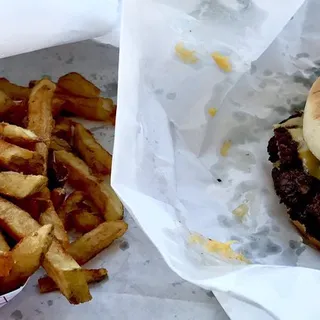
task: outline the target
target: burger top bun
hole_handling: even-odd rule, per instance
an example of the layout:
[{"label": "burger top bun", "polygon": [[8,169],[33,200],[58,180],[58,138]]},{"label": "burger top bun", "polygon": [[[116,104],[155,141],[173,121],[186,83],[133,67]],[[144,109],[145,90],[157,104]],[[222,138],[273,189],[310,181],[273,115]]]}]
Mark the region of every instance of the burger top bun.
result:
[{"label": "burger top bun", "polygon": [[309,92],[304,111],[303,128],[303,133],[304,139],[308,147],[315,157],[320,160],[320,77],[314,83],[311,88]]}]

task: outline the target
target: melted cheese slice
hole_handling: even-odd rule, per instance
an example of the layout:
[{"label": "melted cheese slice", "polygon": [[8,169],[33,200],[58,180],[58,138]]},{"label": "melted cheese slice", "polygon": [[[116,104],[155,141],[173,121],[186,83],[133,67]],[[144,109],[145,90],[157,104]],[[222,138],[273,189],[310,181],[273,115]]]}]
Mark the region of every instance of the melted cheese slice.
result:
[{"label": "melted cheese slice", "polygon": [[281,127],[287,128],[287,129],[291,136],[293,140],[298,143],[298,153],[303,165],[305,171],[309,173],[310,175],[316,177],[314,178],[320,179],[320,162],[312,153],[309,149],[304,139],[302,125],[303,127],[303,117],[302,116],[289,119],[283,123],[275,125],[274,128]]},{"label": "melted cheese slice", "polygon": [[292,137],[298,144],[298,151],[299,157],[301,160],[304,168],[310,175],[316,177],[314,178],[320,179],[320,161],[312,154],[303,138],[303,132],[302,128],[295,128],[291,129],[288,129],[288,130]]}]

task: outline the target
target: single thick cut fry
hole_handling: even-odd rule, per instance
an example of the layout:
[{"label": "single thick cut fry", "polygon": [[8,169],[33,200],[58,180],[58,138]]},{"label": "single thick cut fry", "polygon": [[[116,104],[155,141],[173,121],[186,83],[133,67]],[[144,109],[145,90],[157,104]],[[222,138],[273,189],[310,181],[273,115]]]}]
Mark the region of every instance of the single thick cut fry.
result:
[{"label": "single thick cut fry", "polygon": [[96,97],[98,98],[87,98],[57,93],[57,97],[58,97],[67,102],[63,105],[63,109],[70,112],[75,115],[82,117],[89,120],[103,121],[108,122],[114,124],[115,118],[116,108],[114,105],[112,100],[108,98]]},{"label": "single thick cut fry", "polygon": [[[60,291],[63,293],[70,303],[75,304],[82,303],[91,300],[91,297],[86,280],[81,268],[75,260],[70,255],[65,252],[57,240],[54,239],[51,246],[46,254],[42,264],[48,274],[55,282],[59,287]],[[29,214],[5,199],[0,198],[0,227],[17,241],[28,235],[32,232],[37,231],[40,227],[39,223],[33,219]]]},{"label": "single thick cut fry", "polygon": [[61,163],[67,167],[68,171],[68,180],[73,187],[86,193],[97,207],[106,220],[110,221],[122,219],[123,215],[123,206],[116,194],[108,183],[100,183],[96,177],[91,174],[88,166],[79,158],[72,154],[65,151],[57,151],[54,153],[56,161]]},{"label": "single thick cut fry", "polygon": [[[108,271],[104,268],[100,268],[98,269],[82,269],[82,271],[88,284],[90,283],[94,283],[99,282],[107,278],[108,278]],[[47,276],[42,278],[38,279],[38,284],[40,292],[41,293],[48,293],[53,291],[58,290],[58,288],[54,281],[49,277]]]},{"label": "single thick cut fry", "polygon": [[5,78],[0,78],[0,90],[4,92],[7,96],[14,100],[20,100],[28,98],[30,94],[31,90],[30,88],[16,85],[12,83]]},{"label": "single thick cut fry", "polygon": [[51,234],[52,230],[52,225],[46,225],[41,228],[25,237],[15,246],[11,252],[14,263],[9,275],[5,277],[0,278],[0,294],[6,293],[16,289],[23,285],[28,278],[30,276],[39,268],[45,255],[50,247],[52,242],[52,238]]},{"label": "single thick cut fry", "polygon": [[43,163],[43,159],[37,152],[31,151],[27,149],[22,148],[0,139],[0,166],[6,169],[16,171],[23,172],[29,174],[36,174],[40,173]]},{"label": "single thick cut fry", "polygon": [[23,175],[25,174],[9,171],[0,172],[0,194],[2,194],[16,198],[20,199],[31,195],[42,190],[46,186],[48,181],[47,177],[40,175]]},{"label": "single thick cut fry", "polygon": [[48,148],[50,144],[51,133],[53,128],[54,123],[52,115],[52,100],[54,92],[56,87],[54,83],[47,79],[43,79],[33,88],[30,94],[29,100],[28,117],[28,129],[32,131],[43,141],[36,144],[36,151],[42,156],[44,160],[43,165],[43,174],[46,174],[47,170]]},{"label": "single thick cut fry", "polygon": [[54,241],[46,255],[43,265],[49,277],[51,277],[59,287],[60,290],[72,304],[77,304],[85,302],[91,300],[92,298],[90,294],[88,286],[81,268],[75,260],[68,254],[61,247],[58,242]]},{"label": "single thick cut fry", "polygon": [[57,85],[59,88],[69,92],[74,95],[78,96],[87,97],[98,97],[100,94],[100,89],[98,88],[92,83],[86,79],[81,75],[80,74],[75,72],[71,72],[59,78]]},{"label": "single thick cut fry", "polygon": [[93,172],[98,174],[105,175],[110,174],[111,170],[112,161],[112,157],[96,140],[92,133],[88,130],[82,125],[76,122],[74,129],[74,146],[75,148],[86,163],[93,171]]},{"label": "single thick cut fry", "polygon": [[89,232],[85,234],[72,243],[68,249],[68,251],[75,260],[81,265],[85,263],[95,256],[111,244],[114,240],[119,238],[127,231],[128,225],[123,221],[111,221],[109,222],[105,222],[101,224],[96,228]]},{"label": "single thick cut fry", "polygon": [[3,122],[1,122],[0,125],[0,136],[1,136],[6,140],[15,144],[23,144],[23,145],[37,142],[40,140],[39,139],[36,134],[35,134],[31,131],[18,126]]}]

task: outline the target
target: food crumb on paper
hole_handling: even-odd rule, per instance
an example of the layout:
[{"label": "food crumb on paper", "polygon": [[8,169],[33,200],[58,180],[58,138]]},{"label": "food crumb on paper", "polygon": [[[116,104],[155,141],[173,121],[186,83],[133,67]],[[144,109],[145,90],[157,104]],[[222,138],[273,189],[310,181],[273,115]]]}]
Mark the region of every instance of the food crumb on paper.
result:
[{"label": "food crumb on paper", "polygon": [[232,66],[229,57],[223,55],[217,52],[215,52],[211,55],[214,61],[215,61],[219,68],[225,72],[231,72],[232,70]]},{"label": "food crumb on paper", "polygon": [[209,107],[208,112],[211,117],[214,117],[216,114],[218,110],[215,108],[210,108]]},{"label": "food crumb on paper", "polygon": [[190,239],[189,238],[190,243],[194,243],[202,245],[208,252],[213,253],[219,254],[221,256],[228,259],[242,261],[240,262],[250,263],[250,262],[243,254],[235,252],[231,247],[232,244],[236,243],[236,241],[229,241],[225,242],[225,243],[214,240],[208,239],[196,233],[192,233],[194,234],[191,234]]},{"label": "food crumb on paper", "polygon": [[225,157],[229,155],[228,154],[232,144],[231,140],[228,140],[224,142],[220,150],[220,152],[221,156]]},{"label": "food crumb on paper", "polygon": [[247,204],[243,203],[244,204],[241,204],[236,208],[232,211],[232,214],[236,216],[237,217],[242,220],[247,214],[249,210],[249,208]]},{"label": "food crumb on paper", "polygon": [[175,49],[176,54],[184,63],[193,64],[197,62],[198,60],[198,59],[195,54],[197,52],[195,51],[186,49],[183,43],[181,42],[180,42],[176,44]]}]

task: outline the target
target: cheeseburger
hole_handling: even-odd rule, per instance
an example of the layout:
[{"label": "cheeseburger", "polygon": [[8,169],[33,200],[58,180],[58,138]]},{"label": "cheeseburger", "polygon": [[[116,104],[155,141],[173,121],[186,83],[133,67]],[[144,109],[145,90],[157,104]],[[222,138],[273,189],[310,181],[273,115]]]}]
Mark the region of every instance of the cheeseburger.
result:
[{"label": "cheeseburger", "polygon": [[287,207],[287,212],[291,221],[301,233],[304,238],[313,246],[320,249],[320,160],[320,119],[320,78],[318,78],[309,92],[304,111],[293,115],[287,119],[274,126],[274,136],[269,140],[268,147],[269,159],[273,164],[272,176],[276,193],[279,197],[281,202]]}]

